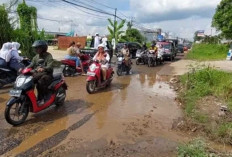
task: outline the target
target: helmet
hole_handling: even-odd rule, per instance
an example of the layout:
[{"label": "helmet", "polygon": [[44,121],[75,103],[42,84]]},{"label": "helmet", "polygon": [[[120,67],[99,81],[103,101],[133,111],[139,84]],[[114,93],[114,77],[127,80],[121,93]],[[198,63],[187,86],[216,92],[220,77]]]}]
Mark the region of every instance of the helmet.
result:
[{"label": "helmet", "polygon": [[100,44],[99,43],[98,48],[101,47],[105,48],[106,47],[102,44]]},{"label": "helmet", "polygon": [[76,45],[78,46],[81,46],[81,43],[79,42],[78,41]]},{"label": "helmet", "polygon": [[47,43],[43,40],[37,40],[33,43],[32,47],[35,48],[42,48],[44,53],[45,52],[46,52],[48,48],[48,47]]}]

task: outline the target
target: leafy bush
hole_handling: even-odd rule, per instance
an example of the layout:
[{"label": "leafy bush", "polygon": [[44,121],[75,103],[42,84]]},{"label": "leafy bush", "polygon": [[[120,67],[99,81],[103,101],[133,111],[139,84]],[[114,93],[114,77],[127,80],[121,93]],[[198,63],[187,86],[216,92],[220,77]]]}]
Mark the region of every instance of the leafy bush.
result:
[{"label": "leafy bush", "polygon": [[202,60],[217,60],[226,59],[227,54],[229,49],[228,45],[224,45],[210,44],[194,44],[191,51],[187,54],[187,58],[189,59]]},{"label": "leafy bush", "polygon": [[3,44],[4,43],[10,41],[11,41],[12,33],[13,30],[11,25],[10,24],[8,17],[7,11],[6,10],[4,6],[2,5],[0,5],[0,49]]}]

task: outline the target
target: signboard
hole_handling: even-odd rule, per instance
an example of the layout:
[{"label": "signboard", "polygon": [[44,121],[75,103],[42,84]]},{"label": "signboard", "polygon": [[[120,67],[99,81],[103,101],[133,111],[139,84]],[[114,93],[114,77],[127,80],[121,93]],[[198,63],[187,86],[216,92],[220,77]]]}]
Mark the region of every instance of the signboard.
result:
[{"label": "signboard", "polygon": [[157,37],[158,41],[163,41],[164,40],[164,36],[162,35],[158,35]]},{"label": "signboard", "polygon": [[204,37],[205,36],[204,31],[205,30],[198,30],[197,32],[197,36],[200,37]]}]

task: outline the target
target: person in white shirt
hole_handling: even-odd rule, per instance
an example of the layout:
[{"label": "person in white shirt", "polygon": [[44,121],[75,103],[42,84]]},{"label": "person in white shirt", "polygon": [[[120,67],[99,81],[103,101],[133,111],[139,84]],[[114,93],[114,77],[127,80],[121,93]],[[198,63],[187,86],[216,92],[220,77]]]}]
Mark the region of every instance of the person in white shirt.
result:
[{"label": "person in white shirt", "polygon": [[1,50],[0,51],[0,67],[7,68],[8,63],[9,63],[11,58],[11,54],[12,44],[9,42],[5,43],[4,43]]},{"label": "person in white shirt", "polygon": [[102,39],[102,44],[104,45],[105,49],[106,51],[107,49],[107,40],[108,40],[106,36],[106,34]]},{"label": "person in white shirt", "polygon": [[97,49],[98,49],[98,45],[100,44],[100,38],[98,33],[95,34],[94,43],[94,48]]},{"label": "person in white shirt", "polygon": [[93,56],[93,60],[98,60],[100,62],[101,66],[101,68],[103,76],[103,79],[105,82],[106,78],[107,71],[109,67],[109,63],[110,57],[108,53],[104,51],[104,46],[103,44],[99,44],[98,46],[98,50],[94,57]]},{"label": "person in white shirt", "polygon": [[20,63],[24,58],[20,56],[19,55],[18,48],[19,50],[20,44],[17,42],[12,42],[11,58],[9,63],[9,67],[14,70],[17,71],[22,68],[24,68],[24,65]]}]

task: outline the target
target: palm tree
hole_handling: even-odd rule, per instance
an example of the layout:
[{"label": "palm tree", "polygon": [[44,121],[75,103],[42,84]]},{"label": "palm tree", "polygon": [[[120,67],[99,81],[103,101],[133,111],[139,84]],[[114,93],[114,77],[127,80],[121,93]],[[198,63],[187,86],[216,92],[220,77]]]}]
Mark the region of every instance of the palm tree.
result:
[{"label": "palm tree", "polygon": [[108,26],[108,30],[110,34],[110,39],[113,39],[115,34],[115,39],[116,43],[118,42],[120,35],[125,31],[121,31],[121,30],[123,27],[125,23],[125,20],[122,20],[120,24],[118,26],[118,22],[116,21],[113,22],[111,19],[108,19],[110,26]]}]

